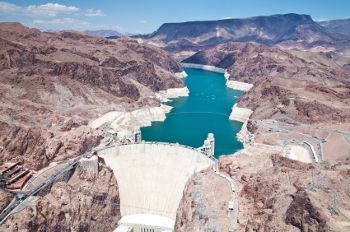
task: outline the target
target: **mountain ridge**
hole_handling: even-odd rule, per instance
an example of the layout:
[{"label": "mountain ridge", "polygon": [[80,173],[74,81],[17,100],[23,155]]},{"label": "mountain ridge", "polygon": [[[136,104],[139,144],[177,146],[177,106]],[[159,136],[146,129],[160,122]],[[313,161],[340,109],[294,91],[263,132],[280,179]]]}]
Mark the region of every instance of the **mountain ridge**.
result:
[{"label": "mountain ridge", "polygon": [[322,50],[336,50],[337,46],[341,44],[348,44],[347,38],[332,31],[314,21],[310,15],[290,13],[288,14],[279,14],[268,16],[258,16],[247,18],[200,21],[194,21],[175,23],[166,23],[161,25],[157,30],[150,34],[134,36],[142,39],[150,44],[155,45],[164,49],[171,53],[180,60],[191,55],[195,52],[208,49],[219,44],[230,42],[255,42],[271,46],[279,46],[287,48],[292,48],[309,49],[318,47]]}]

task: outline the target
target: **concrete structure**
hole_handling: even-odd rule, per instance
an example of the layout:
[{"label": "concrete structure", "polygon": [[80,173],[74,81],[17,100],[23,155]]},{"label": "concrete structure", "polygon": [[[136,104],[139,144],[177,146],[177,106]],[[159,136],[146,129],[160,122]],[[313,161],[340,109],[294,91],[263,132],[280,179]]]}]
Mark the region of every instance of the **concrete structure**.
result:
[{"label": "concrete structure", "polygon": [[210,158],[212,158],[214,156],[215,148],[215,143],[214,134],[212,133],[208,133],[208,137],[207,138],[204,142],[203,146],[197,149],[200,151],[200,152],[206,155]]},{"label": "concrete structure", "polygon": [[172,227],[174,226],[174,221],[171,219],[157,215],[145,214],[135,214],[133,215],[124,216],[119,222],[120,226],[118,228],[122,227],[120,228],[126,227],[130,229],[131,227],[133,232],[163,232],[172,231]]},{"label": "concrete structure", "polygon": [[133,142],[136,143],[141,143],[142,141],[142,137],[140,128],[136,128],[138,129],[134,129],[133,134],[133,138],[134,138]]},{"label": "concrete structure", "polygon": [[98,157],[95,155],[94,155],[89,158],[86,158],[84,157],[79,160],[78,166],[81,170],[92,173],[96,175],[98,175]]},{"label": "concrete structure", "polygon": [[317,164],[319,161],[319,160],[317,155],[312,145],[313,144],[309,144],[311,143],[305,141],[304,143],[311,149],[312,157],[313,155],[313,159]]},{"label": "concrete structure", "polygon": [[[214,164],[214,162],[206,156],[195,149],[177,144],[159,143],[140,143],[113,147],[100,151],[99,155],[104,158],[106,164],[112,168],[118,182],[120,197],[120,206],[122,218],[120,222],[120,226],[133,226],[135,232],[143,231],[140,229],[154,229],[154,231],[163,231],[165,226],[168,231],[172,231],[175,221],[177,208],[182,197],[184,187],[190,176]],[[152,224],[147,224],[147,228],[138,226],[144,223],[143,218],[147,218],[152,219]],[[162,228],[162,230],[155,230],[158,228]]]},{"label": "concrete structure", "polygon": [[290,159],[296,160],[307,163],[312,163],[313,161],[311,152],[305,147],[301,144],[294,143],[290,143],[285,145],[284,144],[283,155],[284,156]]},{"label": "concrete structure", "polygon": [[117,229],[114,230],[114,232],[133,232],[133,228],[128,226],[120,225],[122,226],[118,226]]}]

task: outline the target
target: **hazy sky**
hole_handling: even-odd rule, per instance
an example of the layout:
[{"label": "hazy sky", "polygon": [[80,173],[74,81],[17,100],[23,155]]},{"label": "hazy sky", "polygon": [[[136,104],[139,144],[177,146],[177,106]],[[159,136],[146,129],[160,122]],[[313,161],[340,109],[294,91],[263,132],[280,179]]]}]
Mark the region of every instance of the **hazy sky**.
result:
[{"label": "hazy sky", "polygon": [[111,29],[124,32],[139,33],[148,33],[157,29],[162,23],[171,22],[178,22],[198,20],[214,20],[228,18],[240,18],[263,15],[290,13],[310,14],[316,20],[338,19],[343,18],[350,18],[350,0],[146,0],[142,1],[130,0],[105,0],[93,1],[89,0],[57,1],[10,0],[6,1],[0,1],[0,21],[13,21],[20,22],[28,26],[39,28],[43,30],[60,30],[65,29],[82,30]]}]

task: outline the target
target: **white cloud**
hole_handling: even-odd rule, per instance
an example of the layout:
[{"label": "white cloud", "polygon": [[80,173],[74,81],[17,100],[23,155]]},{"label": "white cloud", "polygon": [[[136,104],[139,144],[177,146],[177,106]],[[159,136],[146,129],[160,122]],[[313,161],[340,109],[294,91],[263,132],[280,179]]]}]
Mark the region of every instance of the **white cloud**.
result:
[{"label": "white cloud", "polygon": [[232,19],[232,17],[231,17],[225,17],[220,19],[223,19],[221,20]]},{"label": "white cloud", "polygon": [[37,5],[31,5],[27,7],[25,7],[24,11],[29,14],[34,16],[41,15],[55,16],[60,13],[69,14],[75,13],[79,12],[80,9],[74,6],[67,6],[56,3],[49,3],[41,5],[35,6]]},{"label": "white cloud", "polygon": [[56,3],[48,3],[41,5],[31,5],[24,7],[20,6],[10,3],[1,1],[0,4],[0,12],[5,14],[9,14],[24,15],[36,17],[37,16],[49,16],[54,17],[58,15],[59,14],[71,14],[76,13],[80,11],[80,9],[74,6],[69,6],[63,5]]},{"label": "white cloud", "polygon": [[104,16],[104,12],[103,14],[102,10],[96,9],[97,10],[93,9],[90,9],[86,10],[85,16]]}]

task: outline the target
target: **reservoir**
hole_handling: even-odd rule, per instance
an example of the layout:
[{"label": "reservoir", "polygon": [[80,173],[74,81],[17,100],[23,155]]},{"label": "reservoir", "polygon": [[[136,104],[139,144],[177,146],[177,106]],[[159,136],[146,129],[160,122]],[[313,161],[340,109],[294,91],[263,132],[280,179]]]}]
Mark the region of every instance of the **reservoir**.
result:
[{"label": "reservoir", "polygon": [[141,128],[142,139],[146,141],[156,141],[176,143],[190,146],[196,148],[202,146],[204,141],[209,133],[214,133],[215,141],[215,156],[217,159],[220,155],[231,154],[243,148],[243,145],[237,140],[236,135],[242,127],[242,122],[230,121],[229,117],[232,107],[243,93],[242,91],[230,89],[226,87],[226,80],[223,74],[198,69],[188,68],[184,68],[188,75],[184,80],[190,92],[188,97],[180,97],[166,103],[174,108],[167,114],[167,119],[163,122],[153,122],[151,126]]}]

